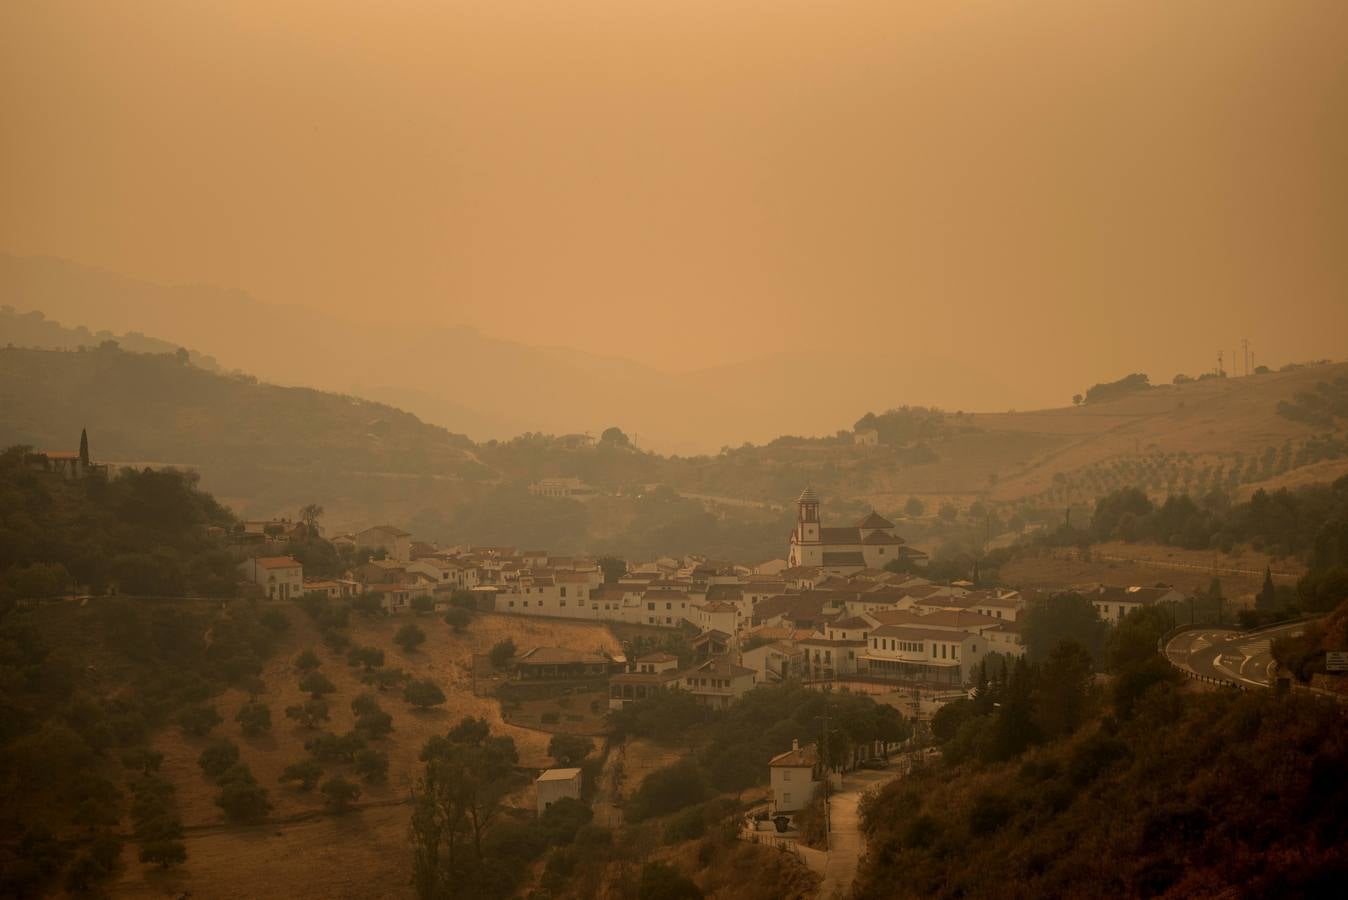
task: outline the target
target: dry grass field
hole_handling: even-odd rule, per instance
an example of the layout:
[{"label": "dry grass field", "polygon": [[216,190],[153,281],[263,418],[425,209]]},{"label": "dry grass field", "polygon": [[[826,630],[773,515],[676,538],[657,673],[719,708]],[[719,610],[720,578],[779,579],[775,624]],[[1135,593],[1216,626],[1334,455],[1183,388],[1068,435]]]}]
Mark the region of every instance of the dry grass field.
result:
[{"label": "dry grass field", "polygon": [[[498,640],[510,637],[521,650],[538,645],[618,651],[617,641],[601,624],[535,620],[494,614],[479,615],[462,636],[434,617],[415,619],[428,636],[419,650],[406,654],[392,639],[408,616],[352,622],[352,643],[383,648],[387,665],[439,683],[448,699],[445,705],[422,713],[403,701],[400,692],[388,691],[378,697],[395,722],[392,735],[370,744],[389,753],[390,767],[386,784],[362,786],[361,809],[339,817],[326,815],[318,790],[303,792],[276,782],[285,765],[307,758],[303,741],[324,729],[310,731],[283,717],[285,707],[303,701],[293,660],[305,648],[314,648],[337,691],[328,697],[333,719],[323,728],[342,734],[355,724],[349,701],[367,688],[342,655],[324,648],[308,618],[296,607],[287,607],[293,627],[262,673],[268,689],[259,699],[271,706],[273,727],[268,737],[246,739],[232,718],[248,696],[234,689],[214,700],[225,722],[209,736],[234,739],[258,782],[270,791],[273,824],[248,828],[229,826],[214,801],[218,788],[200,772],[196,759],[209,738],[186,737],[175,727],[163,729],[153,743],[165,755],[161,773],[175,784],[181,817],[187,832],[188,863],[167,874],[139,865],[130,849],[124,855],[125,869],[111,890],[113,896],[272,897],[410,897],[407,831],[411,808],[406,802],[420,772],[419,751],[428,737],[445,731],[463,716],[481,716],[515,739],[523,766],[546,767],[547,733],[503,724],[495,699],[474,696],[468,666],[472,653],[486,653]],[[356,779],[349,765],[327,764],[324,773]],[[531,789],[516,798],[519,804],[533,804]]]},{"label": "dry grass field", "polygon": [[[1013,502],[1031,499],[1053,487],[1055,476],[1070,476],[1092,466],[1150,454],[1186,454],[1213,460],[1239,451],[1248,454],[1304,440],[1323,430],[1278,415],[1277,404],[1304,391],[1313,391],[1316,384],[1348,375],[1348,363],[1316,366],[1243,378],[1212,379],[1177,386],[1167,384],[1103,403],[1036,411],[964,414],[967,430],[931,444],[940,457],[936,463],[868,473],[853,484],[855,497],[883,509],[899,509],[908,496],[919,496],[931,506],[948,501],[964,507],[983,495],[995,501]],[[1330,479],[1348,470],[1330,465],[1320,472],[1310,465],[1302,476],[1286,473],[1289,485]]]},{"label": "dry grass field", "polygon": [[1207,589],[1214,575],[1220,579],[1227,597],[1236,601],[1252,597],[1262,586],[1265,567],[1271,568],[1278,583],[1291,584],[1304,573],[1304,565],[1295,559],[1275,558],[1242,547],[1229,555],[1211,551],[1193,551],[1157,544],[1134,544],[1111,542],[1092,546],[1089,560],[1073,549],[1063,549],[1037,556],[1020,556],[1002,567],[1001,576],[1006,583],[1026,588],[1049,588],[1100,583],[1115,585],[1141,585],[1168,584],[1185,593]]}]

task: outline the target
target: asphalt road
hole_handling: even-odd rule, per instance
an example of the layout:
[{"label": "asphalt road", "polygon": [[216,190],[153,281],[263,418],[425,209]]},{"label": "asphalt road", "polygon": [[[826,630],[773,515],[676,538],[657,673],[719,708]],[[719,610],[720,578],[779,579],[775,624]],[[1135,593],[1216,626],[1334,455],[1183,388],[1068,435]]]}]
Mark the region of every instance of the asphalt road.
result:
[{"label": "asphalt road", "polygon": [[1204,677],[1232,682],[1240,685],[1266,688],[1272,686],[1275,667],[1270,648],[1274,640],[1287,636],[1296,636],[1302,633],[1306,623],[1298,622],[1249,634],[1235,629],[1214,627],[1182,632],[1167,642],[1165,653],[1174,665]]}]

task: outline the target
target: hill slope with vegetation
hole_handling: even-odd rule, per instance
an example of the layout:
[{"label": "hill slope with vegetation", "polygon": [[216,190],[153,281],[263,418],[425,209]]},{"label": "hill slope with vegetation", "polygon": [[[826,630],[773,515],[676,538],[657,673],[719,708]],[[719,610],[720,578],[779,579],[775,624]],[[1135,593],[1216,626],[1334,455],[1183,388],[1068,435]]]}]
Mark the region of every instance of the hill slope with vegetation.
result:
[{"label": "hill slope with vegetation", "polygon": [[[533,432],[508,440],[477,444],[388,405],[318,391],[261,384],[244,375],[206,371],[178,353],[131,353],[107,343],[80,352],[0,348],[0,442],[66,450],[81,426],[88,428],[96,458],[117,463],[164,462],[197,469],[205,485],[245,517],[292,515],[306,503],[322,503],[334,529],[356,528],[387,519],[439,542],[534,544],[565,552],[612,552],[632,556],[695,552],[751,560],[781,555],[792,520],[790,501],[809,483],[825,497],[832,521],[860,518],[873,506],[888,517],[912,516],[903,527],[908,538],[936,542],[956,513],[969,514],[968,529],[989,537],[990,509],[1005,523],[1087,506],[1111,490],[1134,485],[1158,501],[1170,493],[1249,492],[1261,485],[1328,477],[1348,455],[1340,406],[1348,365],[1318,365],[1238,379],[1211,379],[1127,391],[1072,408],[1023,413],[975,414],[906,406],[863,417],[852,430],[825,437],[781,437],[762,445],[745,444],[713,456],[665,456],[643,451],[616,427],[594,442]],[[598,488],[599,498],[584,503],[529,495],[531,481],[572,476]]]}]

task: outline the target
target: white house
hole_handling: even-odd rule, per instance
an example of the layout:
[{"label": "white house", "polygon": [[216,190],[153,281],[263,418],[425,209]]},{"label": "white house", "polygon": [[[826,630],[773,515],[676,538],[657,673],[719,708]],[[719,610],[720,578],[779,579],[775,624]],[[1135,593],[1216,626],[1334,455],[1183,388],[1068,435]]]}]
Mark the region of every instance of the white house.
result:
[{"label": "white house", "polygon": [[724,656],[711,658],[683,672],[681,678],[675,683],[677,687],[690,693],[703,704],[717,708],[725,708],[755,687],[756,674],[754,670],[734,663]]},{"label": "white house", "polygon": [[304,592],[302,563],[290,557],[257,557],[242,561],[238,567],[246,580],[262,587],[265,591],[268,599],[288,600],[300,597]]},{"label": "white house", "polygon": [[872,630],[861,658],[865,673],[871,676],[902,681],[952,685],[967,684],[973,681],[978,663],[986,656],[989,642],[983,637],[958,631],[922,627],[918,625],[885,625]]},{"label": "white house", "polygon": [[582,787],[582,770],[578,768],[560,768],[544,770],[536,779],[538,812],[541,816],[550,805],[564,798],[580,799]]},{"label": "white house", "polygon": [[820,762],[816,744],[812,744],[802,747],[793,739],[792,749],[774,757],[769,762],[773,807],[773,812],[792,812],[802,809],[810,802],[819,783]]},{"label": "white house", "polygon": [[357,547],[368,547],[374,549],[383,549],[391,559],[410,562],[412,541],[410,533],[389,525],[379,525],[364,530],[352,536]]},{"label": "white house", "polygon": [[1119,587],[1100,586],[1097,590],[1085,595],[1092,603],[1103,620],[1111,624],[1116,624],[1130,612],[1139,608],[1160,604],[1177,604],[1183,602],[1185,598],[1183,594],[1167,586],[1147,587],[1133,586],[1125,588]]},{"label": "white house", "polygon": [[793,642],[785,640],[774,640],[741,653],[740,664],[756,672],[755,681],[759,684],[775,684],[792,677],[801,677],[805,671],[805,660],[804,651]]}]

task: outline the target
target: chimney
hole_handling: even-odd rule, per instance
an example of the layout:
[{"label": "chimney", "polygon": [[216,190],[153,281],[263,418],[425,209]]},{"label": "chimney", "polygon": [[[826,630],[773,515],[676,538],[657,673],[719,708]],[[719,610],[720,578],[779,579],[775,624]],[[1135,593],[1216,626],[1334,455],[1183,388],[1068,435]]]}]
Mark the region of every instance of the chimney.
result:
[{"label": "chimney", "polygon": [[798,739],[793,738],[792,745],[792,751],[799,751],[799,746]]}]

